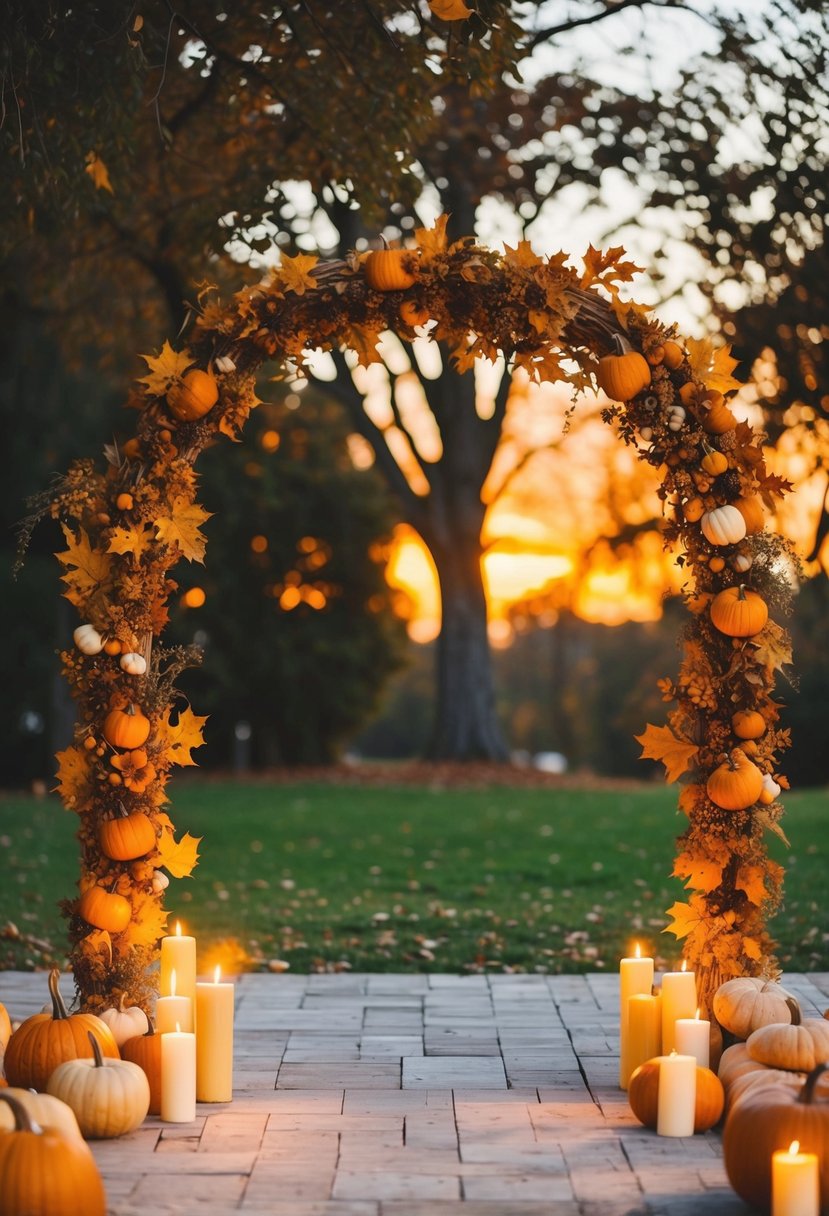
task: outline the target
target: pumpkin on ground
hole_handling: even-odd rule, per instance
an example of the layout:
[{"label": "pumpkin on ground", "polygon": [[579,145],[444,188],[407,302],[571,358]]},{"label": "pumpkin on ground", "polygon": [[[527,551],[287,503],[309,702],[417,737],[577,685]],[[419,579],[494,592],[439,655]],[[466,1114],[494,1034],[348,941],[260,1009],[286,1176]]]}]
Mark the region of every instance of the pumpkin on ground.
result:
[{"label": "pumpkin on ground", "polygon": [[749,1055],[745,1042],[740,1042],[727,1047],[722,1054],[718,1067],[718,1076],[727,1090],[734,1081],[747,1073],[762,1070],[765,1066],[756,1061]]},{"label": "pumpkin on ground", "polygon": [[768,619],[768,609],[762,597],[742,584],[736,587],[727,588],[716,595],[711,603],[710,618],[716,629],[729,636],[738,638],[754,636],[764,627]]},{"label": "pumpkin on ground", "polygon": [[706,785],[706,790],[710,800],[722,809],[733,811],[747,809],[757,801],[763,788],[763,773],[745,754],[742,749],[734,748],[726,760],[709,775]]},{"label": "pumpkin on ground", "polygon": [[0,1102],[10,1105],[14,1118],[14,1130],[0,1134],[0,1199],[3,1216],[106,1216],[106,1195],[99,1172],[88,1146],[79,1138],[64,1135],[53,1128],[41,1128],[18,1099],[4,1091],[0,1096]]},{"label": "pumpkin on ground", "polygon": [[12,1026],[10,1017],[4,1005],[0,1002],[0,1054],[1,1056],[12,1034]]},{"label": "pumpkin on ground", "polygon": [[146,1075],[138,1065],[122,1059],[104,1059],[94,1035],[89,1034],[94,1059],[77,1059],[68,1061],[58,1066],[48,1080],[48,1092],[66,1103],[74,1112],[84,1137],[96,1139],[117,1137],[139,1127],[148,1113],[150,1098],[149,1084]]},{"label": "pumpkin on ground", "polygon": [[749,1055],[755,1060],[771,1067],[795,1071],[810,1072],[821,1063],[829,1061],[829,1024],[826,1020],[817,1018],[802,1020],[799,1005],[791,996],[788,1002],[791,1013],[791,1024],[778,1023],[764,1026],[752,1033],[746,1044]]},{"label": "pumpkin on ground", "polygon": [[148,1080],[150,1092],[149,1114],[159,1114],[161,1101],[161,1036],[155,1033],[151,1020],[146,1033],[129,1039],[121,1046],[122,1058],[139,1066],[144,1072]]},{"label": "pumpkin on ground", "polygon": [[48,982],[52,1003],[52,1012],[35,1014],[25,1020],[11,1036],[5,1053],[5,1070],[9,1085],[44,1091],[49,1077],[56,1067],[63,1062],[92,1054],[88,1036],[91,1031],[105,1056],[118,1059],[118,1049],[110,1030],[96,1015],[84,1013],[68,1014],[59,989],[60,972],[54,968],[50,973]]},{"label": "pumpkin on ground", "polygon": [[[668,1057],[660,1056],[647,1061],[634,1070],[628,1085],[628,1098],[631,1109],[636,1118],[647,1127],[654,1129],[657,1125],[659,1073],[661,1061]],[[724,1107],[724,1092],[722,1083],[712,1070],[698,1066],[696,1072],[696,1099],[694,1129],[695,1133],[707,1131],[719,1121]]]},{"label": "pumpkin on ground", "polygon": [[821,1208],[829,1207],[829,1101],[820,1098],[817,1091],[817,1082],[829,1065],[822,1063],[812,1070],[801,1087],[771,1083],[766,1086],[758,1084],[746,1091],[730,1110],[723,1133],[723,1153],[726,1170],[732,1187],[743,1200],[756,1207],[768,1209],[771,1198],[771,1159],[774,1151],[787,1149],[794,1140],[799,1141],[802,1150],[816,1153],[819,1159]]},{"label": "pumpkin on ground", "polygon": [[101,1019],[109,1026],[119,1050],[126,1041],[133,1037],[146,1034],[150,1023],[144,1010],[137,1006],[125,1007],[125,994],[122,993],[118,1007],[104,1010],[100,1015]]},{"label": "pumpkin on ground", "polygon": [[738,1038],[744,1040],[754,1031],[762,1026],[791,1020],[791,1010],[786,999],[791,995],[775,981],[752,977],[739,977],[722,983],[713,999],[714,1014],[723,1027]]},{"label": "pumpkin on ground", "polygon": [[[50,1128],[62,1135],[83,1141],[83,1137],[73,1111],[66,1103],[47,1093],[38,1093],[30,1089],[15,1087],[9,1087],[5,1092],[19,1101],[35,1121],[43,1128]],[[8,1105],[0,1104],[0,1131],[14,1130],[15,1120],[12,1108]]]}]

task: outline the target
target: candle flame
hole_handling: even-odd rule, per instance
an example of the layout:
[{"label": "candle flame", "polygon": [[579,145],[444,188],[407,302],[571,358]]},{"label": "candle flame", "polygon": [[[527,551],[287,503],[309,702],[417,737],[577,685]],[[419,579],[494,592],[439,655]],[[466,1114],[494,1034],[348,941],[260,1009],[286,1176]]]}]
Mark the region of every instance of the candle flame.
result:
[{"label": "candle flame", "polygon": [[641,951],[640,944],[637,942],[635,946],[635,952],[634,956],[638,959],[641,958]]},{"label": "candle flame", "polygon": [[699,1006],[698,1006],[696,1011],[695,1018],[698,1022],[700,1020],[701,1014],[701,1010]]},{"label": "candle flame", "polygon": [[683,958],[681,967],[681,971],[684,972],[687,970],[687,961]]},{"label": "candle flame", "polygon": [[220,983],[221,969],[220,965],[216,965],[214,973],[214,983],[216,984]]},{"label": "candle flame", "polygon": [[182,935],[182,931],[181,922],[177,920],[176,925],[176,936],[180,937]]},{"label": "candle flame", "polygon": [[181,1028],[180,1024],[177,1020],[175,1024],[176,1026],[176,1033],[181,1033]]},{"label": "candle flame", "polygon": [[799,1153],[800,1147],[800,1143],[797,1139],[791,1142],[788,1152],[791,1156],[795,1156]]},{"label": "candle flame", "polygon": [[175,997],[176,993],[176,973],[175,969],[171,969],[171,975],[170,986],[171,990],[170,995]]}]

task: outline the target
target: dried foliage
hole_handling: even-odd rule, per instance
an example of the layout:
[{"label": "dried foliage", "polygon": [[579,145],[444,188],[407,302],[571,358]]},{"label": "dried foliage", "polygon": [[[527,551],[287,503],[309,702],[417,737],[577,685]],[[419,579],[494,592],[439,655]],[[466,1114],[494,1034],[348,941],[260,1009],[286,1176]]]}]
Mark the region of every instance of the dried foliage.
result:
[{"label": "dried foliage", "polygon": [[[765,832],[779,830],[782,808],[774,798],[733,812],[713,803],[705,790],[708,777],[739,744],[781,786],[777,756],[788,744],[772,694],[776,673],[791,660],[787,634],[774,620],[753,636],[732,638],[716,630],[707,611],[715,593],[746,582],[778,613],[787,611],[792,560],[782,539],[760,529],[733,544],[712,545],[699,522],[704,512],[757,497],[769,503],[789,488],[765,469],[761,438],[746,423],[712,431],[714,415],[729,417],[723,394],[737,387],[728,349],[684,341],[620,294],[636,270],[620,250],[588,250],[581,274],[561,255],[539,258],[526,241],[499,254],[465,239],[449,244],[445,217],[415,235],[415,247],[394,252],[406,289],[375,291],[366,279],[364,254],[325,264],[308,255],[285,259],[266,279],[222,304],[208,287],[192,307],[187,348],[143,356],[150,370],[129,403],[138,407],[136,434],[119,450],[107,447],[105,472],[81,461],[34,505],[23,536],[45,512],[60,520],[68,546],[58,554],[66,596],[108,644],[96,655],[73,649],[63,655],[64,671],[80,709],[74,744],[59,755],[58,789],[66,806],[79,815],[83,857],[80,893],[94,886],[128,899],[132,914],[125,929],[83,921],[76,901],[67,901],[76,981],[86,1008],[109,1004],[125,990],[133,1001],[148,1002],[148,970],[166,921],[157,870],[182,879],[196,865],[198,840],[176,834],[166,811],[165,786],[172,766],[192,764],[204,722],[175,694],[174,677],[195,657],[191,652],[166,650],[156,642],[166,623],[171,569],[180,559],[203,560],[208,513],[196,502],[195,458],[221,435],[236,440],[256,400],[253,373],[266,360],[296,371],[311,349],[351,348],[363,366],[379,360],[375,345],[385,329],[411,341],[418,332],[400,318],[403,303],[430,317],[427,336],[446,343],[459,370],[468,371],[478,357],[504,358],[537,381],[566,380],[576,393],[591,385],[604,357],[648,361],[650,384],[604,411],[639,456],[661,470],[666,543],[682,543],[690,618],[677,682],[662,681],[664,699],[675,704],[664,727],[649,726],[641,738],[644,755],[663,761],[668,780],[685,779],[679,805],[689,818],[674,869],[692,894],[671,909],[671,931],[684,941],[685,958],[702,974],[704,993],[732,975],[775,971],[764,919],[779,901],[782,869],[765,856]],[[141,810],[155,826],[157,847],[138,859],[117,862],[103,854],[98,835],[103,819]],[[202,417],[184,421],[172,407],[193,368],[216,378],[219,399]],[[731,715],[743,708],[762,714],[763,734],[747,743],[734,734]],[[122,652],[137,652],[147,661],[144,675],[128,675],[119,664]],[[116,711],[127,711],[124,739],[114,739],[109,720]],[[141,714],[149,720],[148,736],[128,738]],[[702,464],[716,452],[723,470],[714,476]]]}]

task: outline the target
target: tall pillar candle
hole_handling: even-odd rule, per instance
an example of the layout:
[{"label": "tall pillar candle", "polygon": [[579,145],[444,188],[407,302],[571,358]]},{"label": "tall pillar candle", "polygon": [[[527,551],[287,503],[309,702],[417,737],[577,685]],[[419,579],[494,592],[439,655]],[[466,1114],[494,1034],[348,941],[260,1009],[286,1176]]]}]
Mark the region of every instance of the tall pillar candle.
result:
[{"label": "tall pillar candle", "polygon": [[635,995],[650,994],[653,983],[654,965],[652,957],[641,957],[640,948],[637,943],[635,956],[623,958],[620,963],[620,1050],[619,1083],[621,1088],[626,1089],[632,1070],[629,1065],[628,1052],[628,999]]},{"label": "tall pillar candle", "polygon": [[787,1151],[777,1151],[772,1154],[772,1199],[771,1216],[819,1216],[820,1206],[820,1195],[818,1158],[816,1153],[800,1153],[799,1141],[793,1141]]},{"label": "tall pillar candle", "polygon": [[161,1034],[173,1032],[178,1029],[187,1033],[193,1033],[193,1001],[187,996],[179,995],[177,983],[177,970],[173,968],[170,975],[170,994],[157,998],[156,1007],[156,1033]]},{"label": "tall pillar candle", "polygon": [[697,1062],[694,1056],[678,1054],[674,1050],[668,1055],[660,1057],[658,1087],[657,1134],[662,1136],[679,1137],[693,1136],[694,1132],[696,1099],[696,1078]]},{"label": "tall pillar candle", "polygon": [[[159,991],[161,996],[171,995],[171,976],[174,969],[176,973],[176,994],[182,996],[189,997],[192,1002],[193,1015],[195,1015],[196,983],[196,939],[192,936],[182,934],[181,923],[177,921],[175,934],[164,937],[161,941]],[[193,1030],[192,1024],[188,1029]]]},{"label": "tall pillar candle", "polygon": [[628,998],[627,1063],[630,1070],[627,1080],[640,1065],[661,1054],[661,1025],[659,1000],[656,996],[648,994],[637,994]]},{"label": "tall pillar candle", "polygon": [[160,1119],[169,1122],[193,1122],[196,1112],[196,1047],[194,1034],[178,1030],[161,1034],[161,1092]]},{"label": "tall pillar candle", "polygon": [[695,1056],[700,1067],[709,1068],[710,1064],[710,1021],[700,1018],[700,1012],[697,1008],[696,1016],[692,1018],[680,1018],[675,1021],[675,1046],[678,1054],[686,1054]]},{"label": "tall pillar candle", "polygon": [[216,967],[214,982],[197,982],[196,989],[196,1095],[199,1102],[231,1102],[233,1087],[233,1050],[234,984],[220,981],[220,969]]},{"label": "tall pillar candle", "polygon": [[683,968],[681,971],[667,973],[663,976],[661,989],[662,997],[662,1053],[668,1055],[676,1048],[675,1031],[675,1022],[679,1019],[693,1019],[698,1006],[695,975],[693,971],[688,971]]}]

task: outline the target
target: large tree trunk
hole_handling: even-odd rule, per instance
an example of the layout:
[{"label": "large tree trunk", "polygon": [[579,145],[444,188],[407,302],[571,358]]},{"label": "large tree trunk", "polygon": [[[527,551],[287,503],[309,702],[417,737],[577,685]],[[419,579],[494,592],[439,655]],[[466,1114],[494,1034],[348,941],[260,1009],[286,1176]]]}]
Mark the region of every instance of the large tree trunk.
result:
[{"label": "large tree trunk", "polygon": [[442,621],[436,649],[436,710],[433,732],[429,747],[429,758],[467,761],[478,759],[506,761],[508,754],[496,713],[491,657],[487,631],[487,608],[481,569],[481,547],[477,538],[459,538],[458,543],[447,548],[435,545],[431,550],[438,572],[442,603]]}]

